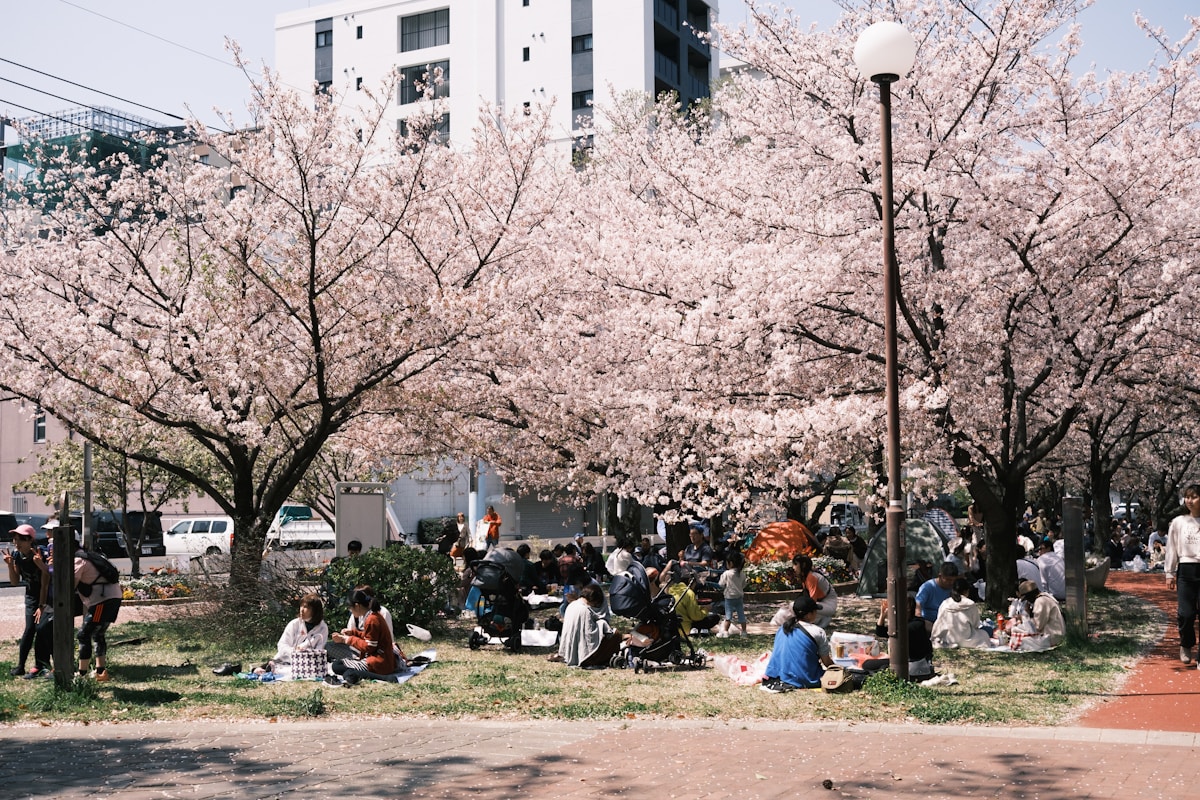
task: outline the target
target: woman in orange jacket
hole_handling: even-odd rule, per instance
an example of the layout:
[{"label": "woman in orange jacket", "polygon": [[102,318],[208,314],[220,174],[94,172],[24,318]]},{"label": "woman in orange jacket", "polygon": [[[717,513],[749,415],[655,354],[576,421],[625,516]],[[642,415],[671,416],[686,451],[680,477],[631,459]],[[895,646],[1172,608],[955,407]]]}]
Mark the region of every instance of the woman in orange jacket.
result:
[{"label": "woman in orange jacket", "polygon": [[375,680],[391,680],[398,667],[406,666],[406,658],[394,649],[393,635],[380,612],[381,607],[378,601],[362,590],[355,590],[350,597],[350,609],[352,614],[363,619],[362,627],[358,630],[344,630],[332,636],[333,641],[351,646],[360,655],[356,658],[345,658],[335,662],[332,666],[334,673],[341,676],[347,684],[354,684],[364,679]]}]

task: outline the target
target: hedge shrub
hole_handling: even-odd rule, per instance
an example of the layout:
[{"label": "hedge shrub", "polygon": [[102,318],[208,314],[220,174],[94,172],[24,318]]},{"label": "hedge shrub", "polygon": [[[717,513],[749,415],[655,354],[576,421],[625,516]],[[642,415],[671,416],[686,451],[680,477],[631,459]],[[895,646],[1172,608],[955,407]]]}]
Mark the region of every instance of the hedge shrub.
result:
[{"label": "hedge shrub", "polygon": [[456,595],[460,581],[451,559],[434,551],[419,547],[390,546],[369,550],[356,557],[337,559],[329,566],[326,583],[329,604],[336,612],[345,610],[348,593],[356,586],[365,584],[373,587],[380,603],[389,609],[398,628],[403,631],[403,623],[413,623],[426,628]]}]

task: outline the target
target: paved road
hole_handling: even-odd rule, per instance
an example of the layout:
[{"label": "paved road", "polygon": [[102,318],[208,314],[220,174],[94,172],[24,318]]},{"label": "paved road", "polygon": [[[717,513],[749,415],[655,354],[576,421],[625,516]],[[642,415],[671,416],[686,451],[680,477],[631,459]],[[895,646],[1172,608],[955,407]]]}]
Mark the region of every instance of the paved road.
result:
[{"label": "paved road", "polygon": [[119,798],[452,798],[704,798],[1037,798],[1041,800],[1179,798],[1194,796],[1194,764],[1198,735],[1074,729],[947,728],[901,725],[628,720],[624,722],[506,722],[426,720],[356,720],[335,722],[140,724],[0,729],[0,786],[4,797]]}]

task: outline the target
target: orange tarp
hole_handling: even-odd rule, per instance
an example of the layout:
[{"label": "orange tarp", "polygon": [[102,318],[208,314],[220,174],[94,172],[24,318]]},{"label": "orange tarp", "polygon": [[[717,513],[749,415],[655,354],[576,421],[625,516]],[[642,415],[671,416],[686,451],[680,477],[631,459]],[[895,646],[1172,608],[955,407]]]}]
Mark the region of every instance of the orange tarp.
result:
[{"label": "orange tarp", "polygon": [[802,523],[791,519],[768,524],[762,528],[745,554],[747,562],[758,562],[764,560],[790,560],[796,553],[815,557],[821,553],[814,536]]}]

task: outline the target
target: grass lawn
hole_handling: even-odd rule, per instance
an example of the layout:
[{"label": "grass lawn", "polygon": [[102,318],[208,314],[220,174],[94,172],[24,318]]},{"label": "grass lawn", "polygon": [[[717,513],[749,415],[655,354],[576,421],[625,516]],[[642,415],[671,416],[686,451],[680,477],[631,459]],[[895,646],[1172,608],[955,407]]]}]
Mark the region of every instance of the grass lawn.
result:
[{"label": "grass lawn", "polygon": [[[466,644],[471,622],[453,619],[436,630],[430,646],[406,638],[400,643],[411,654],[429,646],[437,649],[439,661],[405,685],[365,683],[350,689],[309,682],[265,683],[213,676],[211,667],[227,660],[250,665],[264,660],[274,652],[274,637],[215,634],[212,620],[185,617],[150,623],[122,623],[110,631],[111,683],[78,680],[73,691],[59,691],[50,680],[29,681],[7,677],[17,645],[11,640],[0,650],[11,660],[0,663],[0,722],[92,722],[161,719],[250,719],[373,716],[405,716],[554,719],[664,717],[703,719],[740,719],[896,721],[903,718],[926,723],[1049,725],[1062,723],[1121,680],[1126,665],[1160,636],[1166,623],[1160,611],[1137,598],[1105,590],[1089,594],[1089,640],[1069,643],[1050,653],[1014,655],[972,651],[936,651],[937,671],[956,675],[959,685],[926,688],[896,681],[889,674],[872,678],[863,691],[840,696],[804,690],[778,695],[738,686],[711,668],[692,670],[666,668],[635,675],[632,670],[581,671],[546,661],[544,649],[512,655],[493,645],[473,652]],[[751,660],[772,647],[772,635],[728,639],[702,638],[696,644],[712,655],[735,654]],[[844,597],[831,630],[871,632],[878,602]],[[749,606],[751,622],[769,620],[775,606]]]}]

